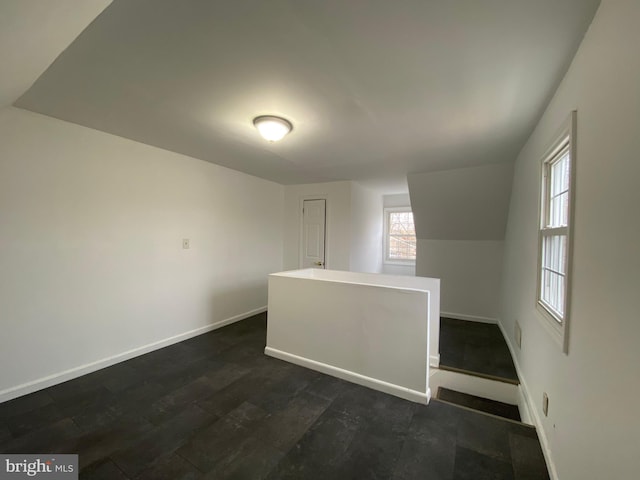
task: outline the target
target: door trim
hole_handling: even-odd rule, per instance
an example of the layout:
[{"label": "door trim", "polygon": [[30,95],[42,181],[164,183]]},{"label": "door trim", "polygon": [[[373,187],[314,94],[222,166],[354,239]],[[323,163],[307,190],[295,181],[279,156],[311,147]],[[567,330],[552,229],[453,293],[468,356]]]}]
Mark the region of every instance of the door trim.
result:
[{"label": "door trim", "polygon": [[325,200],[325,237],[324,268],[329,270],[329,263],[330,259],[329,250],[329,244],[328,240],[329,236],[329,224],[328,220],[329,214],[329,200],[327,194],[320,194],[318,195],[306,195],[300,196],[299,201],[298,215],[299,233],[298,248],[299,252],[298,259],[298,268],[303,269],[303,251],[304,231],[303,216],[304,200]]}]

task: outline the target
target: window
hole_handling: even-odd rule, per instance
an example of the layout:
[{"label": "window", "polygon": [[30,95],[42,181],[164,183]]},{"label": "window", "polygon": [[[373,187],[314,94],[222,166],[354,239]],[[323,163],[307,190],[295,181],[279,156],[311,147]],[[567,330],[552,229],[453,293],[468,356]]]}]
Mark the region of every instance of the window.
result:
[{"label": "window", "polygon": [[410,207],[401,207],[397,208],[384,208],[384,215],[385,232],[384,259],[385,263],[410,264],[414,264],[416,257],[416,239],[413,216]]},{"label": "window", "polygon": [[571,263],[571,235],[575,173],[575,134],[576,112],[573,112],[543,159],[541,171],[538,281],[537,304],[545,319],[545,324],[562,346],[564,353],[568,352],[567,325],[569,318],[569,302]]}]

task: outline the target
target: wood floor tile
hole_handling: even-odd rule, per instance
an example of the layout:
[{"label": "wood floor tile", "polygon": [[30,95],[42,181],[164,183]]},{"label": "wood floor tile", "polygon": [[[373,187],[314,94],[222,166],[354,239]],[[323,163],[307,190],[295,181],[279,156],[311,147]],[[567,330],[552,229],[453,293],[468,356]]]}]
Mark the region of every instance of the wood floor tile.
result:
[{"label": "wood floor tile", "polygon": [[[267,315],[261,314],[229,326],[0,405],[0,451],[7,453],[78,453],[82,479],[178,480],[223,479],[376,479],[462,479],[505,478],[547,480],[546,468],[535,429],[481,415],[433,399],[429,406],[419,405],[263,355]],[[469,348],[481,350],[495,340],[485,327],[477,327]],[[449,334],[449,347],[457,345],[458,324]]]}]

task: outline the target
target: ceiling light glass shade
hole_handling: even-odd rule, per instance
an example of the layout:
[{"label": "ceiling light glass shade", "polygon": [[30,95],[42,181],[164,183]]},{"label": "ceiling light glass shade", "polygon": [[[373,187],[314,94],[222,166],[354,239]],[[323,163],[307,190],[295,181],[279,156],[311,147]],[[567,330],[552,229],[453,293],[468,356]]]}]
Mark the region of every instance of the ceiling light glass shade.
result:
[{"label": "ceiling light glass shade", "polygon": [[284,118],[273,116],[259,116],[254,119],[253,122],[256,127],[263,138],[271,142],[279,141],[292,130],[292,124]]}]

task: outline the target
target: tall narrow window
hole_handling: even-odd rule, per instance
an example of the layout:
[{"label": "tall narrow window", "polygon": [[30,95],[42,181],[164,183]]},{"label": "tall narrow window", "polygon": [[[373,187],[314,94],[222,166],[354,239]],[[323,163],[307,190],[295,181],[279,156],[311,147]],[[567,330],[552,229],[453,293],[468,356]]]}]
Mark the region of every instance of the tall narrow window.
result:
[{"label": "tall narrow window", "polygon": [[569,313],[570,275],[571,267],[571,239],[575,167],[575,135],[576,113],[572,112],[570,117],[542,161],[539,240],[539,266],[537,303],[546,320],[551,332],[561,344],[566,353],[568,345],[567,328]]},{"label": "tall narrow window", "polygon": [[410,207],[399,207],[397,208],[388,208],[384,209],[385,238],[384,252],[385,251],[384,263],[414,264],[416,257],[416,237],[414,225],[413,215]]}]

